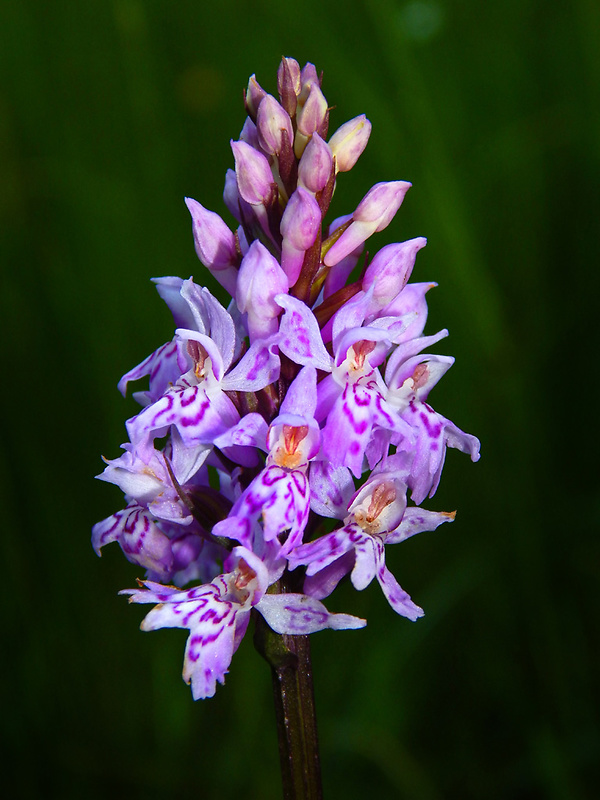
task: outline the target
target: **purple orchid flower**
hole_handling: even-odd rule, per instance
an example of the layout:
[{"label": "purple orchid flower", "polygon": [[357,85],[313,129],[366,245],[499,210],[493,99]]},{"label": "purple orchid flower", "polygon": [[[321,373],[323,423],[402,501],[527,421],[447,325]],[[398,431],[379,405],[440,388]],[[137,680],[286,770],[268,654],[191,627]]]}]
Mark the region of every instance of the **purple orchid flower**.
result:
[{"label": "purple orchid flower", "polygon": [[[227,519],[217,524],[213,530],[216,535],[236,539],[247,547],[255,540],[257,522],[261,519],[263,539],[267,542],[275,542],[287,531],[287,540],[281,546],[281,555],[287,555],[300,541],[307,522],[310,508],[310,495],[307,471],[309,463],[318,453],[321,439],[320,429],[314,417],[316,405],[316,370],[308,365],[302,369],[290,387],[277,417],[266,432],[260,424],[253,425],[256,447],[265,444],[267,451],[266,466],[236,501]],[[251,443],[253,434],[250,428],[238,428],[217,441],[226,445],[243,432],[243,441]]]},{"label": "purple orchid flower", "polygon": [[144,618],[140,628],[145,631],[168,627],[186,628],[190,630],[185,652],[183,678],[191,686],[194,699],[213,697],[217,682],[224,683],[232,658],[240,643],[247,628],[252,608],[256,608],[277,633],[306,634],[329,628],[338,629],[362,627],[366,624],[364,620],[345,614],[332,614],[317,600],[308,596],[295,594],[265,594],[269,584],[268,572],[262,561],[251,551],[243,547],[235,547],[223,565],[227,572],[216,577],[212,582],[186,591],[148,581],[141,582],[142,590],[126,590],[121,594],[129,594],[132,603],[158,603]]},{"label": "purple orchid flower", "polygon": [[342,577],[350,572],[352,583],[357,590],[363,590],[376,577],[393,610],[413,621],[424,614],[422,609],[416,606],[385,565],[385,545],[398,543],[420,532],[433,530],[443,523],[454,520],[454,513],[432,512],[419,508],[406,508],[406,491],[407,459],[404,454],[390,457],[382,468],[375,470],[358,492],[348,507],[343,527],[314,541],[297,547],[290,555],[289,560],[291,569],[301,564],[307,565],[305,587],[307,593],[320,599],[329,595]]},{"label": "purple orchid flower", "polygon": [[[237,141],[231,141],[234,165],[226,174],[223,200],[235,221],[233,228],[218,214],[187,197],[197,256],[232,298],[227,307],[191,278],[159,277],[155,287],[173,315],[175,336],[123,376],[118,385],[124,395],[129,383],[147,378],[147,386],[133,395],[143,408],[126,423],[129,441],[98,477],[123,489],[126,507],[93,526],[92,542],[98,555],[106,544],[117,541],[127,559],[147,571],[139,590],[126,590],[132,603],[156,603],[141,628],[178,627],[189,629],[183,672],[195,698],[212,696],[225,677],[254,608],[278,634],[304,635],[318,630],[363,627],[365,621],[345,614],[330,614],[321,603],[345,575],[361,591],[376,578],[393,609],[413,621],[423,614],[386,567],[385,547],[454,519],[454,515],[418,507],[437,490],[447,447],[457,448],[479,459],[479,442],[430,407],[427,395],[454,360],[426,352],[449,332],[426,334],[427,294],[435,282],[408,283],[425,237],[383,246],[371,259],[364,243],[391,223],[411,184],[405,181],[379,182],[368,190],[354,212],[327,223],[326,218],[338,177],[354,166],[370,140],[371,124],[363,114],[341,125],[328,140],[330,109],[315,66],[284,57],[277,73],[278,98],[264,90],[252,75],[245,94],[246,118]],[[292,569],[306,594],[287,593]],[[326,519],[340,520],[338,529],[320,536]]]},{"label": "purple orchid flower", "polygon": [[[410,426],[414,433],[410,446],[413,450],[414,457],[408,482],[411,489],[411,497],[415,503],[420,503],[428,496],[433,496],[439,484],[447,446],[453,447],[471,455],[472,462],[479,459],[479,440],[475,437],[465,433],[449,420],[433,410],[426,400],[431,389],[455,361],[450,357],[422,355],[410,358],[396,366],[397,361],[389,360],[388,403],[399,412],[400,418]],[[408,443],[392,433],[391,443],[404,449],[408,447]]]}]

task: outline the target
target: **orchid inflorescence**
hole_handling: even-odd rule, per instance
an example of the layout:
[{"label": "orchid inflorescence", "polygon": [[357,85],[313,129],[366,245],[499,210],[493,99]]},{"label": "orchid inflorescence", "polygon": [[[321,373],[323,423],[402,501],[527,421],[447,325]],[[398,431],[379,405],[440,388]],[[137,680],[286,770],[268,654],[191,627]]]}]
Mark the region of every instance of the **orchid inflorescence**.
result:
[{"label": "orchid inflorescence", "polygon": [[[479,441],[436,412],[427,402],[430,390],[454,362],[452,358],[422,352],[446,336],[447,330],[423,336],[427,314],[426,295],[435,283],[407,283],[424,237],[382,247],[370,260],[362,255],[366,239],[389,225],[411,184],[401,181],[378,183],[369,190],[354,212],[323,226],[339,173],[351,170],[368,142],[372,124],[362,115],[345,123],[328,139],[329,110],[315,67],[284,57],[278,69],[278,99],[264,91],[252,75],[245,96],[247,118],[238,140],[231,143],[236,167],[226,173],[224,201],[239,226],[233,232],[219,215],[188,198],[197,256],[232,298],[227,309],[202,285],[175,277],[156,278],[156,288],[174,316],[175,336],[122,378],[118,387],[124,395],[130,382],[148,377],[148,389],[133,394],[143,409],[126,423],[129,439],[120,458],[109,460],[100,478],[121,487],[128,505],[92,528],[95,551],[116,540],[128,560],[147,570],[137,590],[126,590],[131,602],[156,604],[141,623],[143,631],[172,626],[189,629],[183,674],[196,699],[212,696],[227,672],[254,608],[277,634],[303,635],[324,629],[360,628],[366,621],[347,614],[330,613],[322,602],[346,575],[358,591],[377,579],[393,610],[413,621],[423,614],[385,565],[385,547],[454,519],[454,514],[427,510],[418,506],[438,487],[447,445],[479,458]],[[285,577],[292,575],[300,591],[285,591]]]}]

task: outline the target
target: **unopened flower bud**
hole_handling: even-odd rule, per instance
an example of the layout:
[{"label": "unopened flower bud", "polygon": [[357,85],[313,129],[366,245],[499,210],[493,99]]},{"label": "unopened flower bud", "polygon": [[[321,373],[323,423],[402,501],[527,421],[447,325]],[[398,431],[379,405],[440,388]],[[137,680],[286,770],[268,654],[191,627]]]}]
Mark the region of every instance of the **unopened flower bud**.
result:
[{"label": "unopened flower bud", "polygon": [[291,117],[295,116],[297,104],[297,96],[299,95],[301,87],[300,79],[301,71],[298,63],[295,59],[283,57],[279,66],[277,78],[278,90],[281,100],[282,106]]},{"label": "unopened flower bud", "polygon": [[345,123],[333,134],[328,143],[331,150],[336,159],[336,170],[342,172],[350,171],[366,147],[371,131],[371,123],[363,114]]},{"label": "unopened flower bud", "polygon": [[322,92],[317,81],[311,85],[310,92],[303,106],[298,108],[296,116],[297,124],[297,132],[294,144],[294,150],[297,158],[300,158],[309,139],[314,132],[322,133],[322,127],[327,117],[327,101]]},{"label": "unopened flower bud", "polygon": [[288,293],[289,283],[285,273],[277,261],[259,241],[255,239],[241,263],[238,277],[236,295],[236,303],[241,312],[247,314],[250,342],[265,338],[278,330],[277,318],[282,311],[281,306],[275,302],[274,297],[280,293]]},{"label": "unopened flower bud", "polygon": [[314,194],[323,190],[331,174],[333,161],[333,156],[329,146],[318,134],[314,132],[304,151],[298,165],[298,184],[304,187]]},{"label": "unopened flower bud", "polygon": [[306,101],[297,115],[297,122],[298,130],[305,135],[308,136],[318,130],[324,120],[327,109],[327,101],[322,92],[317,82],[311,86],[310,92]]},{"label": "unopened flower bud", "polygon": [[423,236],[401,243],[391,244],[384,247],[375,255],[366,270],[362,283],[362,289],[367,290],[374,284],[373,301],[377,309],[383,308],[391,302],[405,286],[412,272],[417,252],[426,245],[427,241]]},{"label": "unopened flower bud", "polygon": [[266,95],[260,105],[257,116],[257,126],[258,142],[264,151],[272,155],[277,155],[281,152],[283,144],[282,140],[284,131],[287,133],[289,143],[293,140],[293,131],[290,117],[281,104],[271,95]]},{"label": "unopened flower bud", "polygon": [[267,93],[265,92],[257,81],[254,74],[250,77],[245,97],[245,103],[248,114],[255,120],[260,103]]},{"label": "unopened flower bud", "polygon": [[235,291],[238,257],[235,244],[235,236],[219,215],[206,209],[198,202],[190,197],[184,199],[192,217],[193,232],[195,249],[199,259],[206,267],[214,273],[216,278],[232,295]]},{"label": "unopened flower bud", "polygon": [[342,259],[374,233],[385,229],[392,219],[400,206],[411,184],[405,181],[381,182],[372,187],[360,203],[352,216],[353,222],[327,252],[324,258],[324,263],[328,266],[332,266]]},{"label": "unopened flower bud", "polygon": [[226,269],[237,262],[237,257],[235,243],[235,237],[233,233],[219,215],[206,209],[198,202],[190,197],[184,199],[192,217],[194,241],[197,255],[200,260],[208,269],[216,271]]},{"label": "unopened flower bud", "polygon": [[240,133],[239,140],[245,142],[257,150],[259,146],[259,142],[256,125],[249,116],[247,117]]},{"label": "unopened flower bud", "polygon": [[404,181],[381,182],[373,186],[358,205],[356,210],[352,216],[354,221],[369,222],[376,225],[374,231],[379,232],[385,228],[390,223],[400,206],[406,193],[411,186],[409,182]]},{"label": "unopened flower bud", "polygon": [[244,141],[231,141],[235,162],[235,169],[238,188],[240,195],[244,200],[252,205],[259,205],[267,201],[272,192],[273,176],[267,158]]},{"label": "unopened flower bud", "polygon": [[306,250],[313,245],[321,225],[321,213],[318,203],[308,191],[300,187],[290,197],[281,221],[280,230],[283,237],[281,265],[288,278],[290,286],[294,285],[299,277]]},{"label": "unopened flower bud", "polygon": [[240,206],[241,199],[238,190],[236,174],[233,169],[228,169],[226,172],[223,199],[227,208],[237,221],[241,223]]},{"label": "unopened flower bud", "polygon": [[315,84],[320,87],[320,82],[315,65],[311,63],[307,63],[301,70],[300,81],[301,86],[298,100],[301,105],[305,103],[313,85]]}]

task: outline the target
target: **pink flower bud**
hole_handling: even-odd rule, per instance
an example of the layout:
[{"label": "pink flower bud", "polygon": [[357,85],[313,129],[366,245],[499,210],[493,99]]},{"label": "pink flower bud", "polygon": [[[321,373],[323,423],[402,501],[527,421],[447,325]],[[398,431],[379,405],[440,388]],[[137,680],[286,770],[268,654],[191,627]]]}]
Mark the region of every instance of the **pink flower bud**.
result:
[{"label": "pink flower bud", "polygon": [[274,297],[280,293],[287,293],[289,288],[288,279],[278,262],[259,241],[254,240],[241,264],[238,276],[236,295],[236,302],[241,312],[247,314],[248,330],[251,343],[258,339],[262,339],[277,331],[278,327],[277,318],[282,311],[282,307],[275,302]]},{"label": "pink flower bud", "polygon": [[225,269],[237,263],[237,255],[235,245],[235,237],[233,233],[219,215],[206,209],[198,202],[190,197],[184,199],[192,217],[194,241],[197,255],[200,260],[208,269],[216,271]]},{"label": "pink flower bud", "polygon": [[313,82],[304,104],[299,104],[296,116],[297,129],[294,141],[294,151],[296,158],[300,159],[306,146],[313,133],[318,132],[323,138],[326,134],[328,119],[328,113],[327,102],[320,89],[318,82]]},{"label": "pink flower bud", "polygon": [[381,182],[373,186],[358,205],[356,210],[352,216],[355,221],[370,222],[376,225],[375,231],[380,232],[390,223],[400,206],[406,193],[412,184],[405,181]]},{"label": "pink flower bud", "polygon": [[259,205],[267,201],[271,194],[271,187],[274,182],[272,173],[267,158],[244,141],[232,141],[231,146],[234,154],[237,183],[240,195],[244,200],[252,205]]},{"label": "pink flower bud", "polygon": [[322,92],[317,81],[311,85],[310,92],[302,108],[297,110],[297,125],[298,131],[306,136],[309,136],[319,129],[325,118],[327,111],[327,101]]},{"label": "pink flower bud", "polygon": [[427,241],[423,236],[405,242],[387,245],[376,254],[366,270],[361,286],[365,290],[374,285],[373,301],[377,309],[383,308],[391,302],[405,286],[412,272],[417,252],[426,245]]},{"label": "pink flower bud", "polygon": [[298,166],[298,184],[315,194],[324,188],[331,174],[333,158],[329,145],[325,143],[318,133],[314,133],[306,147],[303,153]]},{"label": "pink flower bud", "polygon": [[239,194],[236,175],[234,170],[228,169],[226,172],[223,196],[224,202],[227,208],[235,219],[241,223],[240,206],[241,199]]},{"label": "pink flower bud", "polygon": [[321,213],[318,203],[308,191],[300,187],[290,197],[281,221],[280,230],[283,237],[281,265],[288,278],[290,286],[294,285],[299,277],[306,250],[313,245],[321,224]]},{"label": "pink flower bud", "polygon": [[281,152],[283,132],[287,132],[289,142],[293,141],[293,131],[290,116],[272,95],[266,95],[260,105],[257,116],[257,124],[258,142],[264,151],[272,155],[277,155]]},{"label": "pink flower bud", "polygon": [[298,63],[295,59],[283,57],[279,66],[277,78],[278,90],[281,100],[282,105],[291,118],[295,115],[297,104],[297,97],[301,91],[300,76],[300,68]]},{"label": "pink flower bud", "polygon": [[255,119],[257,114],[260,103],[267,93],[262,88],[256,80],[254,73],[250,78],[245,96],[246,107],[249,114]]},{"label": "pink flower bud", "polygon": [[371,131],[371,123],[363,114],[345,123],[333,134],[328,143],[335,158],[337,171],[343,172],[348,171],[352,168],[366,147]]},{"label": "pink flower bud", "polygon": [[234,295],[237,278],[237,272],[238,256],[235,243],[235,236],[219,215],[206,209],[198,202],[191,198],[184,198],[192,217],[193,231],[195,249],[199,259],[208,269],[212,271],[219,282],[230,294]]},{"label": "pink flower bud", "polygon": [[312,63],[308,63],[301,69],[300,81],[301,87],[299,95],[299,102],[302,106],[304,104],[309,94],[313,84],[320,86],[320,81],[315,67]]},{"label": "pink flower bud", "polygon": [[249,116],[247,117],[240,133],[239,140],[245,142],[250,145],[255,149],[259,149],[259,142],[256,125]]},{"label": "pink flower bud", "polygon": [[353,215],[353,222],[327,252],[324,258],[324,263],[328,266],[333,266],[373,234],[382,230],[389,224],[400,206],[411,184],[403,181],[379,183],[372,187],[359,204]]}]

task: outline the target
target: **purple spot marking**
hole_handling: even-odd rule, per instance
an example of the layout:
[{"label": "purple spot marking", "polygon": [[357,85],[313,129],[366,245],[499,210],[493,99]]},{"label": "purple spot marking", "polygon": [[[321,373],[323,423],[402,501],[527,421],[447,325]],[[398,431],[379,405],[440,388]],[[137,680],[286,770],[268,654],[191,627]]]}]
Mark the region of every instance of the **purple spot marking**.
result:
[{"label": "purple spot marking", "polygon": [[191,391],[184,391],[180,393],[180,404],[182,408],[185,408],[192,404],[195,401],[197,393],[197,388],[194,387]]},{"label": "purple spot marking", "polygon": [[256,356],[253,367],[247,372],[246,378],[251,381],[256,379],[259,373],[267,362],[268,358],[268,349],[263,347]]},{"label": "purple spot marking", "polygon": [[265,473],[262,478],[261,482],[266,486],[271,486],[284,478],[285,474],[281,471],[281,472],[276,468],[274,469],[267,469]]},{"label": "purple spot marking", "polygon": [[184,427],[188,427],[196,425],[202,421],[206,412],[210,407],[210,402],[207,397],[204,402],[201,403],[199,409],[194,417],[184,417],[181,419],[181,423]]},{"label": "purple spot marking", "polygon": [[356,434],[360,436],[366,432],[368,426],[368,422],[367,420],[363,420],[360,422],[355,424],[354,427]]},{"label": "purple spot marking", "polygon": [[435,439],[439,438],[441,431],[442,427],[440,423],[435,424],[431,426],[428,416],[423,412],[420,413],[420,418],[430,438]]},{"label": "purple spot marking", "polygon": [[172,409],[174,401],[172,394],[166,394],[163,399],[167,401],[167,406],[163,409],[156,413],[153,419],[154,425],[160,416],[168,412]]},{"label": "purple spot marking", "polygon": [[360,387],[357,385],[355,385],[354,390],[354,400],[357,406],[369,406],[371,402],[371,396],[370,392],[366,391],[364,387]]}]

